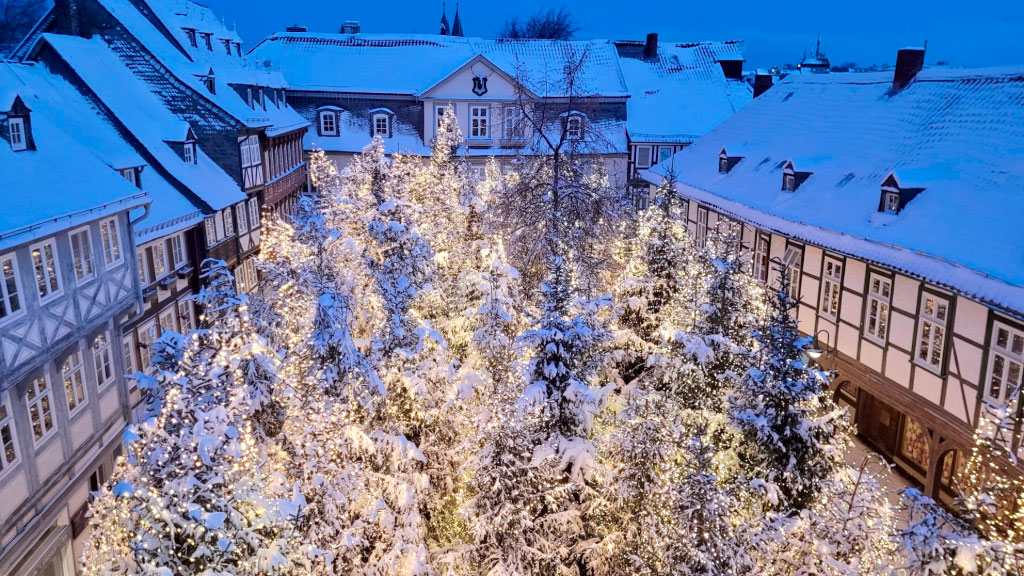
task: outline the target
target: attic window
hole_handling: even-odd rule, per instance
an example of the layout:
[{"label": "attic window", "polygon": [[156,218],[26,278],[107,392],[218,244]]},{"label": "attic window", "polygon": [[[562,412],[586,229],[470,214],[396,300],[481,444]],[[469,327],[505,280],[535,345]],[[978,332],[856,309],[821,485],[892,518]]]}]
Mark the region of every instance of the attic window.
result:
[{"label": "attic window", "polygon": [[899,213],[899,192],[885,191],[883,194],[882,211],[886,213],[895,214]]},{"label": "attic window", "polygon": [[141,185],[139,181],[137,170],[134,168],[129,168],[120,170],[120,174],[130,183],[138,188],[141,188]]},{"label": "attic window", "polygon": [[237,42],[232,43],[234,44],[235,52],[238,57],[242,57],[241,47],[241,43]]},{"label": "attic window", "polygon": [[228,39],[221,39],[222,44],[226,50],[226,54],[230,56],[232,52],[231,47],[232,42]]},{"label": "attic window", "polygon": [[215,76],[211,74],[202,78],[204,84],[208,91],[212,94],[216,94]]},{"label": "attic window", "polygon": [[192,47],[198,47],[196,29],[186,28],[185,29],[189,42]]},{"label": "attic window", "polygon": [[908,179],[904,174],[903,187],[894,172],[888,176],[882,183],[880,200],[879,202],[878,211],[882,213],[893,214],[898,214],[912,200],[921,192],[925,189],[921,186],[911,187],[913,184],[907,185],[914,179]]},{"label": "attic window", "polygon": [[384,113],[378,113],[373,115],[373,136],[381,136],[385,138],[390,137],[390,119],[388,115]]},{"label": "attic window", "polygon": [[725,174],[730,172],[732,168],[742,160],[742,156],[730,156],[724,148],[723,148],[719,155],[719,173]]},{"label": "attic window", "polygon": [[196,147],[195,142],[185,142],[183,148],[183,158],[186,163],[192,164],[196,164],[197,160]]},{"label": "attic window", "polygon": [[319,111],[319,120],[320,136],[337,136],[337,117],[335,111]]},{"label": "attic window", "polygon": [[797,171],[792,161],[786,161],[783,165],[783,177],[782,190],[792,192],[796,190],[806,179],[810,177],[812,173],[807,171]]},{"label": "attic window", "polygon": [[785,173],[783,177],[783,184],[782,189],[785,191],[795,191],[797,187],[796,178],[795,174],[791,173]]},{"label": "attic window", "polygon": [[12,117],[8,119],[8,125],[10,144],[13,151],[22,151],[27,149],[27,134],[24,119]]},{"label": "attic window", "polygon": [[583,117],[579,114],[571,114],[566,119],[566,137],[570,140],[580,140],[583,136]]},{"label": "attic window", "polygon": [[212,33],[201,33],[207,50],[209,51],[213,51],[212,44]]}]

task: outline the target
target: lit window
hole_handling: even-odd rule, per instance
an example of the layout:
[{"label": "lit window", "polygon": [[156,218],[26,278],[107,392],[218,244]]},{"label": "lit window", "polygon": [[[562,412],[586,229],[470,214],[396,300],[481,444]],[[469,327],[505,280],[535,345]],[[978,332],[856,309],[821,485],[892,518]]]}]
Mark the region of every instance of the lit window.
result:
[{"label": "lit window", "polygon": [[84,365],[81,351],[76,351],[65,360],[62,369],[62,376],[64,380],[69,411],[72,416],[78,413],[87,402],[84,369]]},{"label": "lit window", "polygon": [[70,233],[70,238],[76,279],[80,282],[88,279],[93,276],[92,251],[88,227]]},{"label": "lit window", "polygon": [[454,108],[450,107],[446,105],[435,106],[436,129],[439,133],[441,124],[444,115],[450,113],[454,114]]},{"label": "lit window", "polygon": [[185,261],[184,238],[180,233],[171,237],[170,241],[171,243],[171,250],[172,266],[176,269],[182,265]]},{"label": "lit window", "polygon": [[697,246],[703,248],[706,244],[708,229],[708,224],[709,216],[708,209],[704,207],[697,207],[697,221],[695,233],[695,239]]},{"label": "lit window", "polygon": [[822,282],[821,297],[819,308],[822,315],[834,321],[838,321],[838,312],[841,292],[842,272],[843,263],[827,257],[825,260]]},{"label": "lit window", "polygon": [[895,214],[899,212],[899,194],[895,192],[887,192],[889,191],[883,193],[883,207],[885,212]]},{"label": "lit window", "polygon": [[802,247],[791,245],[787,247],[783,260],[787,283],[787,290],[789,290],[790,295],[799,301],[803,252]]},{"label": "lit window", "polygon": [[766,283],[768,274],[769,262],[769,246],[770,244],[768,235],[758,234],[755,241],[755,251],[753,261],[753,270],[755,279],[759,282]]},{"label": "lit window", "polygon": [[56,260],[56,253],[54,241],[50,240],[31,247],[31,254],[38,291],[41,301],[56,296],[61,291],[58,268]]},{"label": "lit window", "polygon": [[167,273],[166,249],[163,241],[158,241],[151,246],[151,250],[154,272],[154,280],[159,279]]},{"label": "lit window", "polygon": [[870,339],[880,344],[885,345],[888,332],[888,327],[890,311],[892,281],[888,278],[872,273],[869,278],[868,295],[868,303],[865,321],[865,335]]},{"label": "lit window", "polygon": [[0,299],[0,319],[6,318],[20,311],[22,308],[20,301],[18,285],[16,262],[14,254],[7,254],[0,257],[0,273],[2,273],[2,278],[0,278],[0,295],[2,295],[2,299]]},{"label": "lit window", "polygon": [[390,133],[389,128],[389,117],[385,114],[375,114],[373,117],[373,125],[374,127],[373,132],[374,136],[389,137]]},{"label": "lit window", "polygon": [[26,398],[34,440],[37,445],[54,431],[56,424],[53,416],[51,391],[48,380],[44,375],[32,380],[26,391]]},{"label": "lit window", "polygon": [[520,140],[524,138],[525,129],[523,118],[522,110],[514,106],[508,106],[504,108],[504,130],[505,138],[511,140]]},{"label": "lit window", "polygon": [[651,160],[652,146],[637,146],[636,149],[636,166],[640,168],[649,168],[651,165]]},{"label": "lit window", "polygon": [[916,358],[918,363],[935,371],[941,371],[943,366],[944,350],[949,308],[948,301],[928,292],[923,292],[921,299],[919,312],[918,333],[918,348]]},{"label": "lit window", "polygon": [[997,402],[1002,402],[1008,399],[1009,394],[1021,388],[1024,362],[1024,330],[1018,329],[997,321],[994,325],[991,338],[990,349],[990,361],[987,394],[988,398]]},{"label": "lit window", "polygon": [[223,221],[224,221],[225,236],[231,236],[235,234],[234,223],[232,213],[232,209],[230,206],[225,208],[222,212]]},{"label": "lit window", "polygon": [[11,148],[15,151],[21,151],[26,149],[27,145],[24,120],[21,118],[10,118],[8,121],[10,141]]},{"label": "lit window", "polygon": [[10,468],[17,461],[18,457],[15,438],[15,432],[12,407],[8,401],[8,394],[5,392],[0,392],[0,475],[5,470]]},{"label": "lit window", "polygon": [[583,117],[577,114],[571,114],[566,119],[566,138],[570,140],[580,140],[583,136]]},{"label": "lit window", "polygon": [[105,332],[96,336],[93,341],[92,346],[93,355],[98,385],[101,386],[113,381],[113,367],[110,343],[108,334]]},{"label": "lit window", "polygon": [[320,112],[320,134],[326,136],[332,136],[337,135],[336,115],[332,112]]},{"label": "lit window", "polygon": [[470,138],[483,139],[489,138],[489,106],[471,106],[470,111]]},{"label": "lit window", "polygon": [[121,261],[121,256],[118,228],[117,223],[115,219],[110,219],[100,223],[101,240],[104,253],[104,258],[105,262],[108,266]]}]

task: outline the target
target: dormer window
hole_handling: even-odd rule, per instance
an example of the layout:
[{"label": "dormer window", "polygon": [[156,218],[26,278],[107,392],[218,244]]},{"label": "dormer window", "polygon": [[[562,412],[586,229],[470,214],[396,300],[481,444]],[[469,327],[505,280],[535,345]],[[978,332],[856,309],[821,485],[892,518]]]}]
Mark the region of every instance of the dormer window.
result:
[{"label": "dormer window", "polygon": [[571,114],[566,119],[566,138],[570,140],[580,140],[583,136],[583,117],[579,114]]},{"label": "dormer window", "polygon": [[332,109],[318,111],[318,118],[319,136],[338,136],[337,111]]},{"label": "dormer window", "polygon": [[196,146],[195,142],[185,142],[183,146],[183,158],[186,163],[192,164],[196,164],[197,162]]},{"label": "dormer window", "polygon": [[237,42],[233,43],[235,51],[235,52],[238,57],[242,57],[241,47],[241,43]]},{"label": "dormer window", "polygon": [[212,44],[212,33],[201,33],[207,50],[209,51],[213,51]]},{"label": "dormer window", "polygon": [[719,173],[726,174],[730,172],[732,168],[742,160],[743,156],[734,155],[730,155],[724,147],[720,152],[719,157]]},{"label": "dormer window", "polygon": [[372,116],[373,124],[373,136],[380,136],[385,138],[390,137],[390,117],[385,113],[377,113]]},{"label": "dormer window", "polygon": [[127,168],[119,171],[122,176],[130,183],[138,188],[141,188],[141,185],[139,177],[138,169],[134,168]]},{"label": "dormer window", "polygon": [[893,171],[882,183],[878,212],[896,215],[918,194],[925,188],[916,182],[922,181],[917,175],[915,169],[900,170],[899,176]]},{"label": "dormer window", "polygon": [[212,74],[202,77],[204,85],[211,94],[216,94],[216,89],[215,76]]},{"label": "dormer window", "polygon": [[13,151],[22,151],[27,149],[27,135],[25,122],[23,118],[12,118],[8,118],[8,127],[10,144]]},{"label": "dormer window", "polygon": [[793,161],[788,161],[783,164],[783,175],[782,190],[790,192],[796,191],[797,189],[812,173],[807,171],[800,171],[795,168]]},{"label": "dormer window", "polygon": [[791,173],[784,173],[783,178],[783,184],[782,189],[785,191],[795,191],[797,187],[796,178],[795,174]]},{"label": "dormer window", "polygon": [[892,214],[897,214],[899,211],[899,192],[883,191],[883,202],[882,211]]},{"label": "dormer window", "polygon": [[225,48],[226,54],[230,56],[232,52],[231,48],[232,42],[228,39],[221,39],[221,42],[224,48]]},{"label": "dormer window", "polygon": [[197,38],[197,33],[195,29],[185,28],[185,31],[188,38],[189,42],[192,47],[198,47]]}]

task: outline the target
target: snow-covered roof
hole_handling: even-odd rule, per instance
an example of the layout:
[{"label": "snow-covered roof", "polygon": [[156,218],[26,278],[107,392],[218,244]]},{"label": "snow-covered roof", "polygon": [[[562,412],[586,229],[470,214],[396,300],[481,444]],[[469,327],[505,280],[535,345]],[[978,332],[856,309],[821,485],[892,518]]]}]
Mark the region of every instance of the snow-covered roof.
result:
[{"label": "snow-covered roof", "polygon": [[627,103],[627,126],[631,140],[641,142],[691,142],[706,133],[752,100],[752,89],[745,81],[726,78],[719,62],[743,60],[743,43],[738,41],[720,42],[676,43],[660,41],[656,58],[643,59],[643,42],[616,42],[621,70],[631,95]]},{"label": "snow-covered roof", "polygon": [[611,97],[627,97],[628,91],[619,68],[615,47],[605,40],[565,41],[490,39],[419,34],[336,34],[297,32],[273,34],[250,51],[250,58],[279,68],[284,74],[292,90],[417,95],[444,79],[477,55],[483,55],[510,77],[523,78],[526,87],[538,95],[554,97],[564,95],[563,68],[570,57],[588,53],[580,78],[584,94]]},{"label": "snow-covered roof", "polygon": [[[256,128],[265,127],[270,135],[294,130],[309,126],[307,122],[288,106],[268,101],[265,108],[250,106],[244,97],[228,86],[232,84],[261,86],[269,88],[285,88],[284,80],[279,72],[256,65],[250,65],[249,60],[238,56],[234,51],[229,55],[220,41],[224,39],[240,43],[238,36],[219,21],[208,8],[187,0],[97,0],[166,67],[180,80],[189,86],[201,97],[207,99],[248,127]],[[208,50],[202,37],[198,36],[197,47],[191,46],[184,28],[197,29],[197,34],[211,33],[212,50]],[[213,69],[216,91],[211,94],[202,80]],[[139,10],[139,5],[149,6],[154,18],[149,18]]]},{"label": "snow-covered roof", "polygon": [[[696,142],[644,175],[651,181],[659,181],[670,167],[686,192],[749,221],[813,243],[903,271],[1024,316],[1024,247],[1019,230],[1024,217],[1024,84],[1024,67],[967,70],[925,69],[903,90],[891,94],[892,73],[849,73],[789,77]],[[893,172],[904,187],[924,188],[896,216],[878,213],[882,183]],[[814,159],[811,173],[795,192],[781,192],[784,160]],[[718,152],[738,146],[745,157],[726,174],[718,173]]]},{"label": "snow-covered roof", "polygon": [[45,34],[43,38],[111,111],[171,175],[211,208],[217,210],[244,200],[246,196],[235,179],[226,173],[197,145],[197,163],[186,163],[171,146],[169,142],[181,141],[184,122],[167,109],[146,83],[133,74],[109,48],[103,40],[98,38],[88,39],[61,35]]},{"label": "snow-covered roof", "polygon": [[149,203],[149,196],[128,182],[110,166],[110,158],[131,158],[130,150],[116,149],[107,154],[98,154],[93,146],[108,143],[101,135],[89,134],[84,140],[76,133],[79,126],[91,121],[87,118],[67,118],[80,112],[90,116],[94,122],[100,120],[91,112],[78,108],[81,102],[69,102],[46,93],[52,86],[60,89],[62,95],[72,91],[71,87],[49,76],[41,66],[33,65],[6,64],[0,67],[0,93],[17,95],[30,110],[30,126],[35,149],[14,151],[8,143],[0,141],[0,172],[3,176],[4,206],[0,213],[0,249],[5,249],[86,222]]}]

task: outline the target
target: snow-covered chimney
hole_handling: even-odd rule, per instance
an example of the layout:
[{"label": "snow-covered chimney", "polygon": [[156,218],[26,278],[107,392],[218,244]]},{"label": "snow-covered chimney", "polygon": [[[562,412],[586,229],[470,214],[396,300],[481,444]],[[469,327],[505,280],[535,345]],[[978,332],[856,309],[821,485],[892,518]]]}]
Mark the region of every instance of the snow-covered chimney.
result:
[{"label": "snow-covered chimney", "polygon": [[644,60],[651,60],[657,58],[658,46],[658,33],[648,33],[646,39],[644,50]]},{"label": "snow-covered chimney", "polygon": [[774,78],[769,71],[760,69],[756,71],[753,84],[753,97],[756,98],[772,87]]},{"label": "snow-covered chimney", "polygon": [[351,20],[344,22],[340,30],[340,33],[345,34],[356,34],[360,33],[361,27],[359,21]]},{"label": "snow-covered chimney", "polygon": [[922,68],[924,61],[925,49],[921,48],[905,48],[898,51],[892,87],[892,92],[898,92],[908,85]]}]

